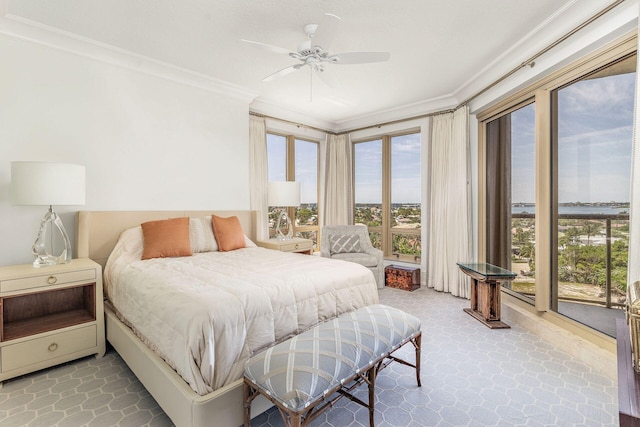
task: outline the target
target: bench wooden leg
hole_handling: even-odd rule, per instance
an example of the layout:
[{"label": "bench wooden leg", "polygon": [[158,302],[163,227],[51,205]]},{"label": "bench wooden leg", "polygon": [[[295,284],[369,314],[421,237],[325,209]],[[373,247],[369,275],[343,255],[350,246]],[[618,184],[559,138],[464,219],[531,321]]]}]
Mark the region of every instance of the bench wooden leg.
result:
[{"label": "bench wooden leg", "polygon": [[250,418],[251,402],[252,400],[249,385],[245,382],[243,382],[243,388],[244,410],[244,427],[250,427]]},{"label": "bench wooden leg", "polygon": [[369,413],[370,427],[374,427],[375,403],[375,384],[377,371],[378,369],[376,364],[368,371],[368,383],[369,401],[368,410],[369,408]]},{"label": "bench wooden leg", "polygon": [[416,373],[417,383],[420,388],[421,386],[420,370],[421,364],[421,332],[415,339],[414,345],[415,347],[415,353],[416,361],[415,359]]},{"label": "bench wooden leg", "polygon": [[301,427],[302,425],[302,414],[298,413],[291,413],[290,416],[290,426],[293,427]]}]

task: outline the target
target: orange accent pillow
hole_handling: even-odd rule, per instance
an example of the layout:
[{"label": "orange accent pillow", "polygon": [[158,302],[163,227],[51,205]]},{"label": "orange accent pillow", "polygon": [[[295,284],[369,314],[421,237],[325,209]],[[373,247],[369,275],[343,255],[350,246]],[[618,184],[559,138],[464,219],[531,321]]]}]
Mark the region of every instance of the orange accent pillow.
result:
[{"label": "orange accent pillow", "polygon": [[190,244],[189,229],[189,217],[152,221],[141,224],[144,238],[144,248],[142,258],[143,260],[153,258],[172,257],[191,256],[192,252]]},{"label": "orange accent pillow", "polygon": [[212,215],[212,225],[214,234],[220,251],[230,251],[246,247],[245,242],[245,237],[240,223],[238,217],[234,216],[225,218]]}]

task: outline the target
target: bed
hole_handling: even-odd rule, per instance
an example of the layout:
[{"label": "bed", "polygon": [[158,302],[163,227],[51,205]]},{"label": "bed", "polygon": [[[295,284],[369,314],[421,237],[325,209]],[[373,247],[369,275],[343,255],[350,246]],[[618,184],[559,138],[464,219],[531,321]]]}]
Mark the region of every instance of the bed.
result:
[{"label": "bed", "polygon": [[[200,378],[191,378],[189,374],[194,364],[186,368],[160,348],[153,352],[140,338],[148,338],[153,332],[140,333],[140,329],[131,322],[123,306],[114,307],[111,302],[137,301],[143,297],[144,289],[160,289],[157,279],[165,274],[166,264],[151,260],[132,263],[123,279],[144,284],[135,286],[139,294],[118,297],[121,291],[118,284],[106,289],[113,300],[107,303],[105,309],[107,339],[176,425],[181,426],[205,426],[216,420],[216,425],[238,426],[243,423],[241,368],[246,357],[293,334],[299,333],[317,322],[357,308],[378,302],[374,275],[357,278],[357,292],[341,282],[342,267],[347,276],[359,273],[350,269],[359,267],[335,264],[329,268],[323,263],[334,262],[318,257],[309,257],[297,254],[287,254],[260,248],[250,247],[225,254],[207,253],[172,261],[169,270],[197,270],[199,276],[217,276],[232,291],[220,293],[219,289],[209,296],[204,295],[201,300],[221,300],[224,309],[238,303],[248,305],[247,314],[239,315],[235,321],[250,323],[252,317],[256,325],[276,324],[273,331],[246,332],[247,342],[235,350],[238,356],[216,371],[226,375],[204,375]],[[77,245],[79,257],[88,257],[105,267],[107,260],[117,244],[120,234],[148,221],[182,217],[200,218],[213,214],[223,217],[237,216],[248,239],[254,240],[256,214],[251,211],[203,211],[97,212],[82,211],[78,213]],[[335,294],[343,294],[335,302],[323,303],[323,309],[308,309],[304,290],[311,286],[315,293],[327,298]],[[320,268],[325,274],[310,275],[304,280],[318,283],[302,283],[286,279],[273,264],[290,264],[293,269],[287,277],[295,278],[310,268]],[[290,295],[283,300],[296,300],[297,308],[289,308],[285,303],[271,301],[272,309],[270,314],[264,304],[274,294]],[[163,272],[146,285],[140,274],[149,274],[138,270],[148,268]],[[253,413],[257,414],[267,409],[271,404],[265,399],[252,405]],[[106,283],[116,282],[110,275],[114,274],[113,261],[105,272]],[[149,303],[141,302],[136,309],[153,306]],[[247,286],[247,298],[237,292]],[[233,343],[237,338],[230,334],[225,340]],[[152,312],[142,314],[142,318],[157,316]],[[294,311],[295,322],[285,318]],[[213,270],[206,266],[212,263],[218,266]],[[229,312],[236,313],[241,309],[229,308]],[[216,362],[224,357],[217,353]],[[179,299],[173,294],[167,300]],[[220,337],[220,330],[211,334]],[[244,263],[248,268],[237,268]],[[333,269],[337,274],[327,274]]]}]

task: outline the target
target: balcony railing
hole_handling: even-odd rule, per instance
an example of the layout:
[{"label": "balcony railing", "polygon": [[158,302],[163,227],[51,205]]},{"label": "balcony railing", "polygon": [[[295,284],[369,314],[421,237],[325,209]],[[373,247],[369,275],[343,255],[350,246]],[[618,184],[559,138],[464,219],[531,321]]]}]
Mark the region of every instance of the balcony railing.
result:
[{"label": "balcony railing", "polygon": [[[577,220],[581,221],[585,224],[590,221],[598,221],[604,224],[605,268],[604,300],[568,297],[566,296],[557,298],[562,301],[584,303],[601,305],[607,308],[624,308],[624,302],[612,301],[612,221],[629,221],[629,214],[557,214],[558,220]],[[512,219],[534,219],[536,214],[524,213],[512,213]],[[534,297],[536,296],[522,291],[523,294]],[[628,239],[628,235],[620,237]],[[559,247],[559,254],[561,250]]]}]

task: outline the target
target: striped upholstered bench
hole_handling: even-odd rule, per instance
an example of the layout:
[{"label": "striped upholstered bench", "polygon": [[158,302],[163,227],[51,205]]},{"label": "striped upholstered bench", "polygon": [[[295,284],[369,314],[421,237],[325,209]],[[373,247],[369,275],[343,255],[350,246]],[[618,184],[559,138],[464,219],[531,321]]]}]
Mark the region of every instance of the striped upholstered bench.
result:
[{"label": "striped upholstered bench", "polygon": [[[244,382],[245,417],[244,426],[249,427],[251,403],[256,396],[263,395],[272,401],[279,409],[287,426],[305,426],[341,397],[345,396],[369,409],[370,426],[374,426],[375,380],[378,372],[393,361],[415,368],[417,383],[420,387],[420,366],[421,324],[419,319],[395,308],[382,305],[373,305],[344,314],[333,320],[320,324],[309,330],[250,358],[245,367]],[[415,348],[415,365],[391,354],[410,341]],[[363,382],[368,384],[368,404],[352,395],[351,391]]]}]

